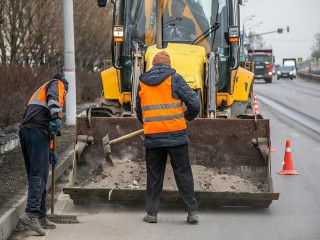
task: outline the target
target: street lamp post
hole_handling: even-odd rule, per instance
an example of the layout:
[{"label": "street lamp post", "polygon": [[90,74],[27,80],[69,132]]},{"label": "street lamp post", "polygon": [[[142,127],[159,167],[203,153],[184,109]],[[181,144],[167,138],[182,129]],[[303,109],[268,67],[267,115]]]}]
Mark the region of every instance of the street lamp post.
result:
[{"label": "street lamp post", "polygon": [[252,19],[256,16],[254,15],[250,15],[252,16],[245,17],[243,20],[243,35],[245,35],[245,22],[248,21],[254,20]]},{"label": "street lamp post", "polygon": [[248,27],[250,29],[249,32],[249,36],[252,31],[252,29],[258,27],[263,24],[263,22],[259,22],[259,23],[254,24]]},{"label": "street lamp post", "polygon": [[246,36],[245,31],[245,22],[247,21],[254,20],[252,19],[256,16],[255,15],[251,15],[246,17],[243,19],[242,37],[241,46],[241,51],[243,55],[244,53],[244,40]]}]

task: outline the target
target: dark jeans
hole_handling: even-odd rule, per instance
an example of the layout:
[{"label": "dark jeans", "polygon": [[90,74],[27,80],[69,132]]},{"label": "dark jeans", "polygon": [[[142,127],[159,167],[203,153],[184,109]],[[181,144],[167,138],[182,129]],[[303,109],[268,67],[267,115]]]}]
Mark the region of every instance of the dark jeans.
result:
[{"label": "dark jeans", "polygon": [[28,179],[29,186],[28,189],[28,194],[26,210],[24,210],[28,213],[34,214],[38,216],[46,216],[47,213],[45,204],[46,192],[46,187],[49,171],[49,161],[50,141],[50,137],[49,133],[45,130],[39,129],[34,129],[22,128],[19,134],[21,147],[24,158]]},{"label": "dark jeans", "polygon": [[188,149],[188,144],[178,146],[170,147],[148,148],[146,150],[147,183],[146,194],[146,207],[148,215],[155,215],[157,214],[160,201],[160,196],[163,186],[164,177],[166,166],[167,159],[167,155],[169,154],[177,186],[186,208],[186,211],[196,211],[198,207],[197,201],[195,197],[193,177],[189,158]]}]

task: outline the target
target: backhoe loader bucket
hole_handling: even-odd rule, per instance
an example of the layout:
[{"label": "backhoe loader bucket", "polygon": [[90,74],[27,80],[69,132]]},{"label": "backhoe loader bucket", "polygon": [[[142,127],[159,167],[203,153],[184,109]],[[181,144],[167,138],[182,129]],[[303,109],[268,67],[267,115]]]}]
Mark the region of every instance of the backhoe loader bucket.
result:
[{"label": "backhoe loader bucket", "polygon": [[[274,193],[270,171],[270,156],[269,151],[270,141],[269,120],[261,119],[256,120],[244,119],[197,119],[188,123],[189,152],[194,178],[196,197],[200,205],[207,206],[244,206],[267,207],[271,204],[272,200],[276,200],[280,197],[278,193]],[[133,203],[145,201],[145,189],[146,179],[145,156],[143,144],[143,134],[119,143],[112,145],[112,158],[116,160],[115,165],[111,166],[106,163],[102,140],[108,133],[111,140],[135,131],[141,129],[141,124],[134,118],[78,117],[77,122],[77,136],[87,135],[94,138],[94,143],[86,147],[77,161],[77,172],[75,186],[64,188],[63,192],[69,194],[74,203],[78,204],[96,201],[104,201],[110,203]],[[168,160],[161,203],[182,202],[177,189],[171,167]]]}]

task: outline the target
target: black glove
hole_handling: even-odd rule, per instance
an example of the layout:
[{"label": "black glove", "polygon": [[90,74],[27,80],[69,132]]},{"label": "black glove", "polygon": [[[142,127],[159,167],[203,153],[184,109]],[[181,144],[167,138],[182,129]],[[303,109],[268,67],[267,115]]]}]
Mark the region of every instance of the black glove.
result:
[{"label": "black glove", "polygon": [[51,120],[49,124],[49,126],[51,134],[57,133],[61,127],[61,120],[58,118],[54,118],[56,119]]}]

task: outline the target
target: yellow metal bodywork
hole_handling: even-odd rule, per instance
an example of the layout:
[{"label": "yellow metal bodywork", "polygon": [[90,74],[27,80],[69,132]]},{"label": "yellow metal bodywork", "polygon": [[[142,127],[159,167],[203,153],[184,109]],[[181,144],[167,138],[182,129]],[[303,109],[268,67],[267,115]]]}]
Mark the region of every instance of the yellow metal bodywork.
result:
[{"label": "yellow metal bodywork", "polygon": [[243,68],[239,67],[236,72],[236,73],[232,74],[232,79],[234,78],[234,74],[236,75],[236,77],[234,87],[234,100],[237,101],[248,101],[249,93],[250,93],[250,89],[252,85],[254,77],[254,73],[247,70]]},{"label": "yellow metal bodywork", "polygon": [[228,93],[217,93],[217,105],[218,107],[221,106],[222,101],[225,100],[226,102],[226,106],[231,106],[233,104],[234,100],[233,95],[232,95]]},{"label": "yellow metal bodywork", "polygon": [[152,66],[152,62],[154,57],[158,52],[165,51],[170,55],[171,63],[171,67],[184,78],[190,87],[195,90],[203,88],[204,70],[206,61],[206,51],[204,47],[193,45],[187,44],[183,44],[169,43],[167,48],[161,49],[157,49],[155,45],[148,48],[145,55],[146,71],[148,71]]},{"label": "yellow metal bodywork", "polygon": [[226,106],[230,106],[232,105],[234,101],[248,101],[249,96],[250,92],[250,88],[252,84],[254,78],[254,74],[251,72],[241,67],[240,67],[236,70],[232,71],[231,76],[232,81],[231,82],[231,89],[230,93],[217,93],[217,106],[221,106],[222,99],[226,101]]},{"label": "yellow metal bodywork", "polygon": [[113,67],[111,67],[101,72],[102,86],[103,86],[104,94],[104,98],[108,100],[118,100],[121,105],[125,102],[130,102],[131,100],[131,93],[129,92],[125,92],[121,93],[121,77],[120,70]]}]

